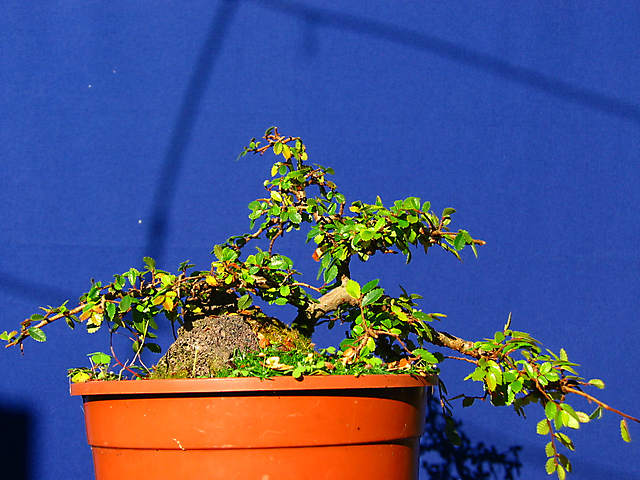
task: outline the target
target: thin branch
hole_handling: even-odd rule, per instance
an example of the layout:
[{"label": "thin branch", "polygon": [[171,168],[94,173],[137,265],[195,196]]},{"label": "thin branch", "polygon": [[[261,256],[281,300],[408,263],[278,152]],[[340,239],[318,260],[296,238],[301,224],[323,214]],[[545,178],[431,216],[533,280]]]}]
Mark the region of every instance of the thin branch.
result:
[{"label": "thin branch", "polygon": [[580,390],[570,387],[566,386],[562,388],[563,392],[568,392],[576,394],[582,396],[595,403],[601,407],[605,409],[615,413],[623,417],[636,422],[640,424],[640,420],[611,407],[603,402],[592,396]]}]

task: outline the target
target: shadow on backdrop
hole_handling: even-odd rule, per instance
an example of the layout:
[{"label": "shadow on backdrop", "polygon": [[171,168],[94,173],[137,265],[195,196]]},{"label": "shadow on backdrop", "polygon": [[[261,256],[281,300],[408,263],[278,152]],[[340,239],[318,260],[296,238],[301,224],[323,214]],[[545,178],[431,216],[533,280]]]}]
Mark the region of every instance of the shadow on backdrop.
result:
[{"label": "shadow on backdrop", "polygon": [[32,444],[31,438],[32,422],[31,416],[26,409],[8,409],[0,406],[0,477],[4,480],[31,480],[31,472],[30,468],[31,462],[29,448]]},{"label": "shadow on backdrop", "polygon": [[445,422],[441,407],[437,398],[433,395],[428,395],[426,429],[420,443],[421,473],[426,472],[428,480],[514,480],[519,476],[522,465],[519,459],[520,446],[512,446],[506,451],[501,453],[493,446],[488,446],[481,442],[474,445],[471,440],[463,431],[461,422],[456,422],[456,428],[461,438],[461,445],[457,447],[451,444],[445,434]]},{"label": "shadow on backdrop", "polygon": [[430,53],[520,84],[528,86],[563,100],[567,101],[640,124],[640,105],[598,93],[592,90],[574,85],[527,68],[518,66],[496,57],[438,38],[382,22],[360,18],[353,15],[339,13],[294,2],[267,0],[251,0],[251,1],[299,18],[302,23],[314,33],[309,38],[305,38],[303,51],[314,53],[319,49],[316,44],[315,35],[318,26],[334,28],[366,35]]},{"label": "shadow on backdrop", "polygon": [[208,34],[202,47],[189,83],[184,95],[168,149],[160,173],[160,179],[156,186],[152,206],[152,210],[144,255],[152,257],[159,263],[164,252],[168,230],[168,217],[177,189],[179,176],[194,124],[196,122],[202,99],[210,79],[216,59],[223,45],[225,36],[231,24],[238,5],[238,0],[222,0],[213,18]]},{"label": "shadow on backdrop", "polygon": [[0,290],[5,292],[12,296],[28,299],[29,301],[36,300],[42,305],[55,304],[58,300],[61,302],[78,296],[78,295],[64,290],[54,285],[35,282],[31,280],[26,280],[5,271],[0,271]]}]

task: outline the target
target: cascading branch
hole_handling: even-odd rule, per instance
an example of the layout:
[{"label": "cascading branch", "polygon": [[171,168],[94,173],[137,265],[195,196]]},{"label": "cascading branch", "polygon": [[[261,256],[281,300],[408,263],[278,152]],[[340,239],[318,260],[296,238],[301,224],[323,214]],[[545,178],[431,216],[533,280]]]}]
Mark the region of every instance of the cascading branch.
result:
[{"label": "cascading branch", "polygon": [[[542,350],[540,342],[527,333],[511,330],[511,314],[504,329],[479,342],[471,342],[432,327],[446,315],[421,312],[416,302],[421,296],[404,292],[396,297],[386,294],[378,279],[359,282],[350,276],[351,258],[367,261],[376,254],[403,254],[408,264],[417,248],[426,252],[436,245],[461,260],[460,253],[468,245],[477,257],[477,247],[486,244],[465,230],[450,231],[453,208],[445,208],[440,216],[432,212],[430,203],[411,196],[386,208],[379,196],[372,205],[358,200],[349,204],[330,179],[333,169],[309,163],[306,149],[300,138],[280,135],[276,127],[266,130],[264,146],[252,139],[239,158],[253,152],[262,155],[270,150],[278,157],[271,168],[271,178],[263,182],[267,194],[249,203],[250,232],[232,237],[212,250],[216,258],[208,271],[198,271],[188,262],[181,263],[176,274],[158,269],[153,259],[145,257],[146,270],[132,268],[107,285],[95,281],[76,307],[46,307],[23,322],[19,331],[0,333],[7,346],[22,345],[28,337],[40,342],[47,340],[43,327],[62,318],[72,328],[83,322],[90,334],[106,326],[112,335],[122,334],[131,340],[134,356],[126,361],[100,352],[90,354],[91,367],[69,370],[73,381],[123,378],[125,371],[143,379],[154,373],[141,360],[141,352],[161,353],[156,334],[158,317],[165,317],[173,327],[187,325],[204,317],[228,314],[240,315],[255,328],[261,350],[233,358],[237,365],[220,373],[231,375],[291,375],[387,373],[437,374],[444,359],[465,360],[476,368],[465,378],[483,384],[481,395],[461,395],[448,399],[442,381],[438,382],[448,438],[455,444],[460,442],[452,416],[451,402],[459,398],[467,408],[477,400],[488,400],[495,406],[511,406],[519,416],[534,403],[542,407],[543,418],[535,425],[537,434],[548,436],[546,471],[563,480],[572,465],[560,448],[575,449],[565,429],[577,429],[608,410],[622,416],[620,426],[623,441],[631,441],[626,420],[639,421],[611,407],[584,391],[586,387],[605,388],[602,380],[583,380],[563,348],[559,354]],[[318,286],[301,282],[290,258],[274,250],[278,238],[300,228],[309,223],[306,241],[314,245],[313,258],[319,262]],[[269,304],[294,306],[299,312],[289,328],[285,327],[282,336],[267,338],[264,333],[277,323],[253,303],[258,299]],[[313,352],[309,339],[319,324],[327,324],[330,329],[337,323],[349,326],[347,336],[338,347]],[[591,415],[575,409],[569,403],[580,397],[597,406]],[[256,249],[247,255],[244,248],[251,243]],[[441,348],[455,351],[455,355],[442,355]],[[111,362],[121,369],[118,374],[111,372]]]}]

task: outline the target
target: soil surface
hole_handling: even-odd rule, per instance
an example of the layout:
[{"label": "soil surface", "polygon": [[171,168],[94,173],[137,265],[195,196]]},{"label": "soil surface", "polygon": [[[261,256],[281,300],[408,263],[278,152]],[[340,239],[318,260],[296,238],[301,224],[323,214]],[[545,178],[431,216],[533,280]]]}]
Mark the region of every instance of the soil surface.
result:
[{"label": "soil surface", "polygon": [[178,329],[178,337],[155,367],[154,378],[193,378],[214,376],[217,371],[227,366],[236,349],[242,352],[258,349],[258,337],[244,318],[238,315],[221,315],[201,318]]}]

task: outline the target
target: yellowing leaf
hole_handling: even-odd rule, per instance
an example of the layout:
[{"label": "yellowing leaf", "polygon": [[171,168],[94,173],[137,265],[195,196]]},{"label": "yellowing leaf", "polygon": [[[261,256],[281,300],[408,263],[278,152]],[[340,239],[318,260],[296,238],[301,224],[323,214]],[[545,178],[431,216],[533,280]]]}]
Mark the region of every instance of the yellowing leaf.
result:
[{"label": "yellowing leaf", "polygon": [[217,286],[218,284],[216,278],[210,275],[208,275],[205,279],[206,283],[212,286]]},{"label": "yellowing leaf", "polygon": [[164,295],[160,295],[156,297],[155,297],[152,302],[154,305],[158,305],[162,304],[165,300],[165,296]]},{"label": "yellowing leaf", "polygon": [[631,439],[627,423],[625,419],[622,419],[620,425],[622,439],[626,442],[631,442]]},{"label": "yellowing leaf", "polygon": [[169,311],[173,310],[174,306],[174,303],[172,299],[168,297],[166,297],[166,298],[162,305],[168,311]]},{"label": "yellowing leaf", "polygon": [[283,144],[282,151],[283,157],[288,160],[291,158],[291,150],[289,146],[285,144],[284,146]]},{"label": "yellowing leaf", "polygon": [[74,383],[83,383],[90,380],[91,378],[89,374],[85,372],[78,372],[72,376],[71,381]]}]

